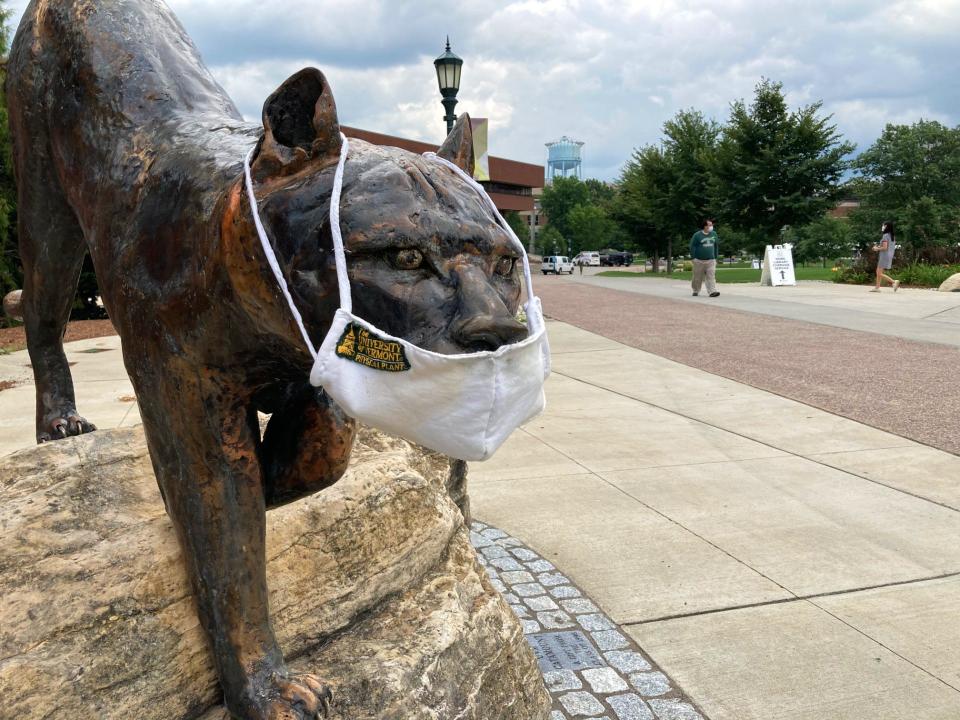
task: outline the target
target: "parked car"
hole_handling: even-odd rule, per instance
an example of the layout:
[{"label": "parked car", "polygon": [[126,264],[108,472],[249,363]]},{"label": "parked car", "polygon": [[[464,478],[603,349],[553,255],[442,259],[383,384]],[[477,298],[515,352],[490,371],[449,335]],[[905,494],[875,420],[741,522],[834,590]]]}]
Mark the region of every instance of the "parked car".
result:
[{"label": "parked car", "polygon": [[541,271],[545,276],[549,273],[560,274],[565,272],[571,275],[574,271],[574,264],[567,256],[545,256],[541,265]]},{"label": "parked car", "polygon": [[598,266],[601,264],[600,257],[600,253],[596,251],[583,251],[573,258],[574,265],[594,266]]},{"label": "parked car", "polygon": [[628,252],[613,251],[611,252],[600,254],[600,264],[606,266],[630,266],[633,262],[633,254]]}]

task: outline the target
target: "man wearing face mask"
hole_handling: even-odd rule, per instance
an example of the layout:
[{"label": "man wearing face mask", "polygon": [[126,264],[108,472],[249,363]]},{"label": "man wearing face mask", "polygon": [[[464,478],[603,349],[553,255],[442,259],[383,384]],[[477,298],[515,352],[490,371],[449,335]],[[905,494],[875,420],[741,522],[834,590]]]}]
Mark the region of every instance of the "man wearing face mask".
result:
[{"label": "man wearing face mask", "polygon": [[711,298],[719,296],[716,286],[716,264],[719,256],[718,249],[718,237],[711,219],[705,219],[700,229],[692,237],[690,243],[690,254],[693,262],[692,295],[698,296],[702,283],[706,278],[706,290]]}]

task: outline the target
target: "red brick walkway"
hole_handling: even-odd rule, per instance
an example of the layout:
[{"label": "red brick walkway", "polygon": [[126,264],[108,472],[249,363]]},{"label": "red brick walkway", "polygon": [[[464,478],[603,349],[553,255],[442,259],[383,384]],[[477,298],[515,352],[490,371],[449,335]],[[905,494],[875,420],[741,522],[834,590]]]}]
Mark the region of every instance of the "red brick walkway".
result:
[{"label": "red brick walkway", "polygon": [[953,348],[774,317],[712,307],[707,299],[697,304],[572,283],[554,284],[541,283],[538,287],[546,315],[625,344],[715,374],[784,396],[955,454],[960,454],[960,350]]}]

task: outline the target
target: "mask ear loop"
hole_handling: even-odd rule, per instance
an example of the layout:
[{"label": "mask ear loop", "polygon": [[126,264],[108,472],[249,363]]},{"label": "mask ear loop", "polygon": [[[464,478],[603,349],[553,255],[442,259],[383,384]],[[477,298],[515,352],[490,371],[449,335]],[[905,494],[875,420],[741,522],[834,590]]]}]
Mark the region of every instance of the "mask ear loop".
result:
[{"label": "mask ear loop", "polygon": [[348,313],[352,313],[352,299],[350,283],[347,269],[344,246],[340,226],[340,204],[345,164],[349,148],[349,142],[346,136],[341,132],[341,150],[335,174],[330,203],[329,217],[338,281],[341,309]]},{"label": "mask ear loop", "polygon": [[477,191],[491,210],[501,226],[508,234],[520,250],[522,257],[522,263],[528,298],[528,305],[533,305],[535,298],[528,256],[523,245],[518,238],[512,228],[503,217],[488,194],[483,186],[458,166],[433,152],[425,152],[424,157],[440,163],[451,169]]},{"label": "mask ear loop", "polygon": [[254,191],[250,168],[250,163],[256,148],[252,148],[244,159],[245,184],[254,222],[264,253],[267,257],[268,263],[285,298],[297,325],[303,337],[305,344],[315,361],[318,354],[306,330],[300,313],[294,303],[276,257],[274,250],[268,239],[260,218],[258,207]]}]

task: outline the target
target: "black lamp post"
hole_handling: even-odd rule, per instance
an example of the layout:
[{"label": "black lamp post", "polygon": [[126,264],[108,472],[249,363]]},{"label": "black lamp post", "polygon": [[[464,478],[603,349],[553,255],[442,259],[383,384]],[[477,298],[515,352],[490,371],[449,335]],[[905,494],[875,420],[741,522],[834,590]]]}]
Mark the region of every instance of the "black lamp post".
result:
[{"label": "black lamp post", "polygon": [[434,61],[439,87],[442,97],[442,103],[446,112],[444,119],[447,124],[447,132],[450,133],[456,120],[456,116],[453,111],[457,103],[456,95],[459,89],[463,60],[451,51],[449,37],[447,37],[445,52]]}]

